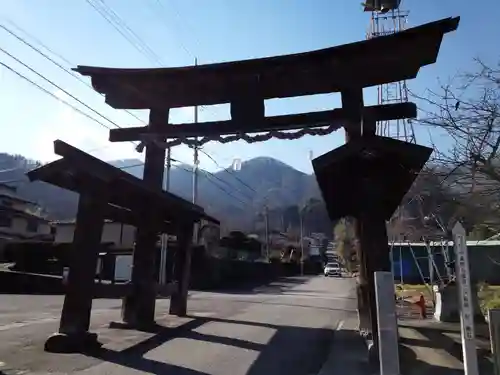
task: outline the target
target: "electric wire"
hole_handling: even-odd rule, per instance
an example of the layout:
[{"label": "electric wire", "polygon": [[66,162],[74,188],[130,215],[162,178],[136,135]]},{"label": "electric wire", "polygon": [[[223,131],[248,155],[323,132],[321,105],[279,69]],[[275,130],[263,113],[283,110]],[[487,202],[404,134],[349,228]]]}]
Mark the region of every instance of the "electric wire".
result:
[{"label": "electric wire", "polygon": [[[8,33],[22,43],[33,50],[37,53],[68,74],[82,83],[89,88],[94,92],[96,92],[90,84],[70,70],[62,65],[33,45],[4,25],[0,24],[0,28]],[[41,45],[45,49],[65,62],[71,66],[75,66],[61,55],[57,53],[51,49],[44,43],[21,28],[18,25],[11,21],[7,21],[15,27],[21,31]],[[129,110],[125,110],[126,114],[127,113],[142,123],[146,124],[146,122],[137,116]]]}]

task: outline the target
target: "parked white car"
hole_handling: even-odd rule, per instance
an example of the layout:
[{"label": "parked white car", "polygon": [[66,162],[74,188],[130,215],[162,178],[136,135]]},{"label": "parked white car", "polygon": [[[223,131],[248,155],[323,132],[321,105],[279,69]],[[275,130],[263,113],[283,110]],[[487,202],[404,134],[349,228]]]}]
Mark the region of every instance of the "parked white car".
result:
[{"label": "parked white car", "polygon": [[324,269],[324,276],[327,277],[329,276],[340,277],[342,276],[341,269],[339,263],[327,263]]}]

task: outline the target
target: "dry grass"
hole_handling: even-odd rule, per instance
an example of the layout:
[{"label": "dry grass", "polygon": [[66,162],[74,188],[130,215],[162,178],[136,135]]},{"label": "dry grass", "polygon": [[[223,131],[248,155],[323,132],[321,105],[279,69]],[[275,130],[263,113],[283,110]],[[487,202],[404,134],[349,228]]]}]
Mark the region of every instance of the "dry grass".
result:
[{"label": "dry grass", "polygon": [[395,288],[396,290],[396,295],[401,298],[408,300],[415,301],[419,299],[422,294],[427,301],[432,301],[432,297],[426,285],[416,284],[396,284]]},{"label": "dry grass", "polygon": [[500,308],[500,285],[489,285],[486,283],[478,283],[478,294],[480,306],[483,313],[486,313],[489,309]]}]

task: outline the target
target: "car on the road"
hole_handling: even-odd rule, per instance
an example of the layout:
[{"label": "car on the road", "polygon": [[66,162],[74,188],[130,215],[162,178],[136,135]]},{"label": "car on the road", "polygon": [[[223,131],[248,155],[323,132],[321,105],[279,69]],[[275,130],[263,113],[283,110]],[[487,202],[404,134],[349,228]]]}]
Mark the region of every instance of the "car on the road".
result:
[{"label": "car on the road", "polygon": [[337,277],[342,277],[341,268],[339,264],[340,263],[327,263],[324,268],[324,276],[326,277],[330,276]]}]

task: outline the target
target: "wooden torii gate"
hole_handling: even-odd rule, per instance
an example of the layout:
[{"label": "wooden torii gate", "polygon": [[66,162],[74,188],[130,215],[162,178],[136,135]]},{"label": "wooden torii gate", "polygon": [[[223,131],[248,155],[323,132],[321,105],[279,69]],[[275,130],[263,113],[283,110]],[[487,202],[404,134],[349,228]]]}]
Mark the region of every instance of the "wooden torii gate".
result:
[{"label": "wooden torii gate", "polygon": [[[372,273],[377,270],[387,270],[390,264],[385,222],[392,214],[430,154],[429,149],[375,136],[376,121],[416,117],[417,111],[414,103],[405,103],[363,106],[363,88],[416,77],[421,67],[435,63],[444,34],[456,30],[460,18],[447,18],[394,34],[340,46],[304,53],[232,62],[174,68],[152,69],[120,69],[80,66],[74,70],[91,78],[94,89],[104,95],[107,103],[115,109],[150,109],[149,126],[110,130],[110,142],[141,141],[146,149],[144,180],[155,188],[160,189],[166,148],[181,144],[200,145],[210,141],[228,142],[241,139],[251,142],[263,141],[275,137],[281,139],[296,139],[304,135],[325,135],[344,126],[348,144],[314,161],[313,165],[332,221],[344,216],[356,217],[362,256],[368,306],[374,317]],[[264,101],[268,99],[330,93],[341,92],[342,108],[328,111],[265,117]],[[231,103],[231,120],[180,124],[169,124],[169,109],[200,105],[213,105]],[[134,280],[142,275],[141,267],[148,262],[148,255],[144,252],[134,260]],[[142,310],[152,305],[147,295],[136,295],[130,298],[141,300]],[[372,319],[372,332],[376,335],[376,319]],[[397,163],[395,158],[401,158],[402,168]],[[299,129],[297,133],[281,132]],[[249,135],[267,131],[265,135]]]}]

